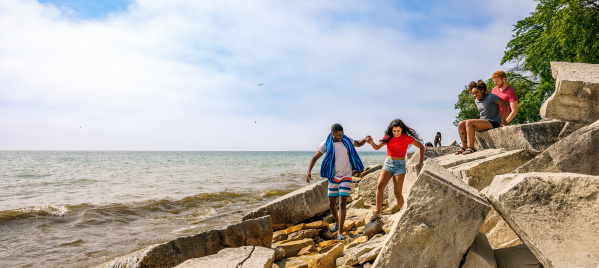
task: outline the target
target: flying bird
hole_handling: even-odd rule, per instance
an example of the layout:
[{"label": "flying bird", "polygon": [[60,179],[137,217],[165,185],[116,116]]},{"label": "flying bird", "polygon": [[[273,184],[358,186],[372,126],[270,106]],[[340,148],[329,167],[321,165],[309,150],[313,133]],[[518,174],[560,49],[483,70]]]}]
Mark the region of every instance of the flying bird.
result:
[{"label": "flying bird", "polygon": [[258,86],[262,86],[264,84],[261,83],[259,84],[258,85]]}]

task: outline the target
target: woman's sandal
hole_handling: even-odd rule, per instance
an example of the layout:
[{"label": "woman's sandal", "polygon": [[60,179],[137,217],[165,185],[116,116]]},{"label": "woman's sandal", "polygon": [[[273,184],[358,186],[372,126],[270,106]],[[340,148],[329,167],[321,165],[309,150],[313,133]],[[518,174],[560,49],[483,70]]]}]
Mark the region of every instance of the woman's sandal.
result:
[{"label": "woman's sandal", "polygon": [[464,154],[464,155],[473,153],[477,151],[476,149],[472,147],[468,147],[462,154]]},{"label": "woman's sandal", "polygon": [[372,216],[370,220],[370,222],[376,222],[376,221],[381,219],[381,217]]},{"label": "woman's sandal", "polygon": [[466,149],[465,148],[461,148],[460,150],[455,153],[455,155],[463,154],[464,153]]}]

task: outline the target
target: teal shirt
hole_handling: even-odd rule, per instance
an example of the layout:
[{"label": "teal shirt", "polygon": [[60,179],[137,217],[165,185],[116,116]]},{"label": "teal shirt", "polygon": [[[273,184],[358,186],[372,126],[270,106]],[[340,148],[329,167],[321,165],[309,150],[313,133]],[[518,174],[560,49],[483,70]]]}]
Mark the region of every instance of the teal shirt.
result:
[{"label": "teal shirt", "polygon": [[490,93],[485,95],[485,97],[481,100],[475,99],[475,103],[479,111],[480,115],[480,119],[483,119],[498,122],[496,123],[501,124],[501,117],[499,104],[496,102],[501,98],[498,96]]}]

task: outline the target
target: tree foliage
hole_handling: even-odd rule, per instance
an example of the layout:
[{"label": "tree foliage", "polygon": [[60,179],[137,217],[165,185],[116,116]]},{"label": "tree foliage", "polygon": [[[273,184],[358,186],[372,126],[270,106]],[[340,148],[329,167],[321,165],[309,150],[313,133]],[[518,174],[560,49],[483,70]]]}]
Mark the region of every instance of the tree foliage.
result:
[{"label": "tree foliage", "polygon": [[[517,22],[514,26],[512,40],[508,42],[501,63],[502,65],[508,62],[515,63],[516,67],[508,75],[508,82],[517,92],[519,99],[519,111],[513,123],[524,123],[535,122],[541,119],[539,112],[540,106],[555,91],[555,81],[552,77],[550,63],[552,61],[561,61],[585,63],[599,63],[599,1],[587,0],[536,0],[538,4],[534,12],[530,13],[529,17]],[[462,120],[472,118],[478,118],[479,114],[474,105],[474,100],[466,88],[460,93],[458,102],[454,105],[459,111],[455,124]],[[490,78],[487,84],[490,89],[495,85]],[[526,76],[526,72],[533,75]]]},{"label": "tree foliage", "polygon": [[501,64],[508,62],[514,62],[518,64],[518,69],[530,71],[542,81],[552,80],[550,61],[560,61],[590,63],[599,63],[599,1],[583,0],[536,0],[540,2],[530,16],[520,21],[515,25],[513,39],[508,42]]}]

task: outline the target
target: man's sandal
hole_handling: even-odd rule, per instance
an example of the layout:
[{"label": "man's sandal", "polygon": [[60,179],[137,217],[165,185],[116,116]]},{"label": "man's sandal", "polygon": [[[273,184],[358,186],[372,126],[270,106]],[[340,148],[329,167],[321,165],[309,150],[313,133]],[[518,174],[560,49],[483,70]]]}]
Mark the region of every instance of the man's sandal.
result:
[{"label": "man's sandal", "polygon": [[464,153],[466,149],[465,148],[461,148],[460,150],[455,153],[455,155],[463,154]]},{"label": "man's sandal", "polygon": [[476,149],[472,147],[468,147],[462,154],[464,154],[464,155],[473,153],[477,151]]}]

